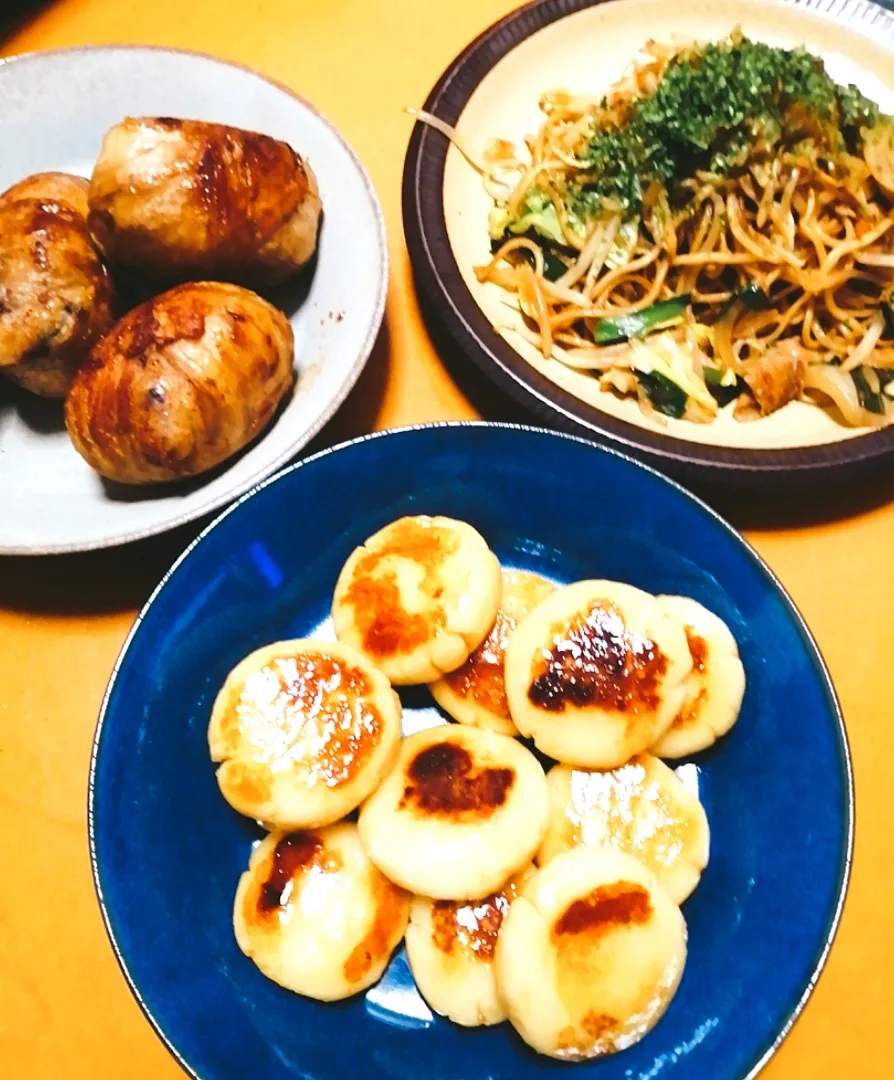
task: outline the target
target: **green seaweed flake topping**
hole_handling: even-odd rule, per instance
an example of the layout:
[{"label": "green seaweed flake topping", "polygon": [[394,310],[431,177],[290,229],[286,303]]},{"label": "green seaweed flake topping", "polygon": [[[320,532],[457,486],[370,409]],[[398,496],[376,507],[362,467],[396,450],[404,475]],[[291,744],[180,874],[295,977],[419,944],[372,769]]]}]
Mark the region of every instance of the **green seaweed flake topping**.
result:
[{"label": "green seaweed flake topping", "polygon": [[653,92],[635,100],[621,125],[596,126],[580,156],[589,165],[585,187],[603,197],[615,198],[630,215],[638,213],[648,186],[656,181],[670,190],[681,180],[701,169],[722,176],[745,160],[757,144],[797,143],[810,138],[819,153],[830,155],[858,148],[861,127],[873,126],[879,119],[879,109],[853,86],[841,87],[829,77],[821,60],[803,49],[786,50],[738,36],[722,42],[681,52],[670,61]]}]

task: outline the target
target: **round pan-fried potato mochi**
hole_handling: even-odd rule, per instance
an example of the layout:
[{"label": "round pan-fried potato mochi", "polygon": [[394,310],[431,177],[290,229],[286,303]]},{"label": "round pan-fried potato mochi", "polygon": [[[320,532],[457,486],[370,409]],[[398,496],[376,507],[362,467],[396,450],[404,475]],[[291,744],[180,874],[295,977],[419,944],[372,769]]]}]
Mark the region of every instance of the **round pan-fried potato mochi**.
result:
[{"label": "round pan-fried potato mochi", "polygon": [[532,753],[511,737],[463,726],[451,725],[420,731],[404,739],[396,766],[361,808],[358,821],[361,839],[374,862],[392,880],[417,894],[438,899],[476,899],[498,891],[511,876],[531,861],[543,838],[547,822],[547,791],[544,771]]},{"label": "round pan-fried potato mochi", "polygon": [[238,812],[281,829],[313,828],[334,822],[354,810],[375,788],[396,760],[401,737],[401,707],[398,697],[383,674],[347,645],[298,639],[276,643],[254,651],[233,669],[214,702],[208,735],[211,759],[221,763],[216,774],[221,793]]},{"label": "round pan-fried potato mochi", "polygon": [[234,907],[234,929],[238,946],[268,978],[299,994],[325,1001],[343,999],[369,987],[381,977],[391,954],[402,939],[408,923],[411,896],[383,876],[367,857],[354,824],[343,823],[310,832],[270,833],[252,854],[248,869],[239,880]]},{"label": "round pan-fried potato mochi", "polygon": [[550,797],[550,819],[547,833],[536,860],[541,867],[557,856],[576,847],[611,847],[636,857],[653,872],[674,901],[680,905],[695,888],[709,859],[710,835],[707,817],[700,802],[665,763],[646,752],[614,770],[578,770],[566,765],[555,765],[546,776]]},{"label": "round pan-fried potato mochi", "polygon": [[687,693],[682,706],[668,729],[651,749],[658,757],[679,758],[705,749],[730,730],[737,720],[745,690],[746,680],[736,641],[727,624],[715,614],[691,598],[679,596],[658,596],[658,602],[669,615],[683,624],[694,667],[687,680]]},{"label": "round pan-fried potato mochi", "polygon": [[658,1021],[678,988],[686,957],[686,926],[681,912],[649,870],[633,857],[610,849],[579,848],[556,857],[532,878],[506,914],[496,947],[495,968],[498,988],[510,1021],[525,1041],[539,1053],[566,1060],[593,1058],[625,1049],[643,1037]]},{"label": "round pan-fried potato mochi", "polygon": [[350,555],[337,580],[331,613],[337,638],[361,651],[397,685],[428,683],[459,667],[487,636],[496,616],[501,587],[500,564],[479,533],[468,524],[443,517],[403,517],[378,531]]},{"label": "round pan-fried potato mochi", "polygon": [[683,704],[692,660],[681,623],[663,612],[655,597],[631,586],[611,581],[589,580],[570,585],[542,601],[518,627],[507,645],[505,668],[506,693],[512,718],[521,734],[532,737],[539,750],[565,763],[590,768],[615,768],[652,745],[669,726]]},{"label": "round pan-fried potato mochi", "polygon": [[418,989],[431,1008],[436,1012],[463,1026],[470,1027],[498,1024],[507,1018],[505,1009],[496,989],[493,960],[497,940],[505,914],[534,869],[529,866],[513,877],[497,892],[481,900],[459,901],[437,900],[418,896],[413,900],[406,937],[407,958]]},{"label": "round pan-fried potato mochi", "polygon": [[430,690],[436,702],[452,717],[459,722],[513,736],[518,735],[518,731],[511,719],[505,691],[504,670],[505,651],[509,638],[517,626],[539,602],[558,588],[555,584],[533,572],[521,570],[504,570],[502,576],[502,594],[495,621],[488,635],[461,666],[430,685]]}]

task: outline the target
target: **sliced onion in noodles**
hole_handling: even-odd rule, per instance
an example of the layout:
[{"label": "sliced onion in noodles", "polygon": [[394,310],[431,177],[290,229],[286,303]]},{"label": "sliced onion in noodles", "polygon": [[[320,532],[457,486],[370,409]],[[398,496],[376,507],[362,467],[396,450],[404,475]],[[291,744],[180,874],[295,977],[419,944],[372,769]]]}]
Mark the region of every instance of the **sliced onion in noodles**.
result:
[{"label": "sliced onion in noodles", "polygon": [[611,249],[620,224],[619,216],[613,215],[606,221],[597,223],[576,261],[555,283],[560,287],[566,288],[575,284],[586,275],[593,265],[598,263],[600,270],[608,253]]},{"label": "sliced onion in noodles", "polygon": [[734,370],[738,368],[737,358],[733,350],[732,337],[732,329],[736,318],[742,309],[741,303],[737,301],[732,304],[727,312],[714,326],[714,346],[715,356],[725,370]]},{"label": "sliced onion in noodles", "polygon": [[581,370],[608,371],[612,369],[628,369],[631,364],[632,352],[629,343],[625,343],[609,346],[570,349],[556,350],[556,357],[566,366]]},{"label": "sliced onion in noodles", "polygon": [[804,388],[819,393],[830,399],[838,409],[847,424],[856,427],[882,427],[887,421],[885,415],[871,413],[861,406],[853,378],[837,366],[826,364],[816,364],[808,367],[804,380]]},{"label": "sliced onion in noodles", "polygon": [[[630,368],[629,346],[625,343],[616,346],[568,348],[553,344],[552,359],[560,362],[567,367],[582,371],[604,372]],[[541,335],[524,324],[496,324],[493,329],[502,334],[515,334],[542,351],[542,342]]]},{"label": "sliced onion in noodles", "polygon": [[632,371],[613,368],[601,376],[599,382],[600,387],[604,389],[612,389],[624,396],[634,395],[638,393],[639,381]]},{"label": "sliced onion in noodles", "polygon": [[876,266],[890,268],[894,268],[894,254],[860,252],[855,255],[856,262],[869,266]]},{"label": "sliced onion in noodles", "polygon": [[506,241],[494,254],[489,263],[482,267],[475,267],[476,278],[482,282],[487,281],[500,262],[506,259],[508,255],[517,250],[525,250],[531,252],[535,261],[535,273],[542,277],[544,268],[544,259],[541,247],[525,237],[518,237]]},{"label": "sliced onion in noodles", "polygon": [[873,317],[863,338],[850,352],[841,366],[841,371],[847,373],[867,363],[883,333],[885,325],[883,314],[879,310]]}]

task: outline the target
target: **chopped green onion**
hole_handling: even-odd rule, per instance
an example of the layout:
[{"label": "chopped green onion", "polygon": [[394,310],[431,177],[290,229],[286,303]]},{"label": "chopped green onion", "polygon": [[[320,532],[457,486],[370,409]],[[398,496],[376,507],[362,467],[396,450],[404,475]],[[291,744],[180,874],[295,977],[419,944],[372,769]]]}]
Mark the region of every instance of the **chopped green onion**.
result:
[{"label": "chopped green onion", "polygon": [[867,379],[864,367],[860,367],[851,372],[860,405],[869,412],[879,415],[885,413],[885,402],[881,392],[876,392],[872,390]]},{"label": "chopped green onion", "polygon": [[767,307],[769,303],[769,298],[766,292],[754,283],[750,282],[737,291],[737,297],[748,310],[761,310]]},{"label": "chopped green onion", "polygon": [[761,310],[769,306],[769,298],[766,292],[754,283],[750,282],[734,292],[730,298],[721,307],[717,316],[721,318],[728,313],[735,303],[739,302],[749,310]]},{"label": "chopped green onion", "polygon": [[615,317],[607,317],[600,320],[594,325],[594,339],[597,345],[608,345],[644,336],[682,317],[691,302],[690,294],[682,294],[669,300],[660,301],[639,312]]},{"label": "chopped green onion", "polygon": [[[568,267],[548,244],[544,244],[541,238],[530,232],[524,236],[538,245],[542,251],[544,262],[544,276],[551,281],[555,281],[565,273]],[[491,239],[491,253],[495,254],[507,240],[515,238],[512,234],[505,234],[500,238]],[[518,253],[528,261],[533,268],[534,265],[534,255],[529,249],[519,249]]]},{"label": "chopped green onion", "polygon": [[666,376],[654,371],[649,373],[636,372],[639,383],[653,407],[659,412],[675,418],[681,418],[685,409],[687,401],[687,395],[684,390]]},{"label": "chopped green onion", "polygon": [[744,388],[744,383],[737,377],[736,382],[731,385],[724,385],[722,381],[724,373],[720,369],[704,366],[703,371],[704,380],[708,389],[721,408],[728,404],[742,393]]},{"label": "chopped green onion", "polygon": [[542,247],[544,262],[544,276],[551,281],[555,281],[563,275],[569,267],[547,247]]}]

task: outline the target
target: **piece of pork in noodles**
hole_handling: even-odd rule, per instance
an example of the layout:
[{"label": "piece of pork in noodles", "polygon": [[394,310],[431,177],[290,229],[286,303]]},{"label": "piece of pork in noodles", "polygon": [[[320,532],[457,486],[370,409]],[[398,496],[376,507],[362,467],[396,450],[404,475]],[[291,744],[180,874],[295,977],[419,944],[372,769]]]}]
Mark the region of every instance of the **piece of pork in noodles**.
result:
[{"label": "piece of pork in noodles", "polygon": [[[749,359],[743,364],[741,375],[751,391],[761,415],[769,415],[800,396],[803,386],[810,353],[799,339],[788,339],[775,343],[762,356]],[[742,408],[748,408],[745,402]]]}]

